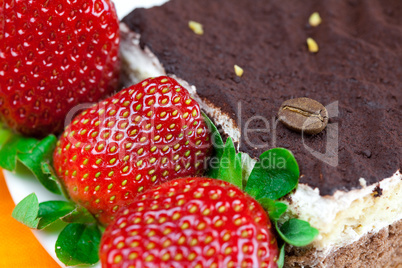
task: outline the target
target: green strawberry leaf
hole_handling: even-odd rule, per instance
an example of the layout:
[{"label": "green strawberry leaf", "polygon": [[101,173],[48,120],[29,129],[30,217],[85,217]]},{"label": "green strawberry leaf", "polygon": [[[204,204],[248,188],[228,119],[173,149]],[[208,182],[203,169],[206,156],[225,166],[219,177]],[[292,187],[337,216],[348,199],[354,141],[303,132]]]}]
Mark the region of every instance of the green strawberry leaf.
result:
[{"label": "green strawberry leaf", "polygon": [[59,180],[50,161],[44,161],[46,162],[41,162],[41,168],[44,174],[48,175],[47,181],[54,181],[56,185],[57,184],[62,195],[68,200],[70,200],[70,197],[68,193],[66,188],[62,186],[62,185]]},{"label": "green strawberry leaf", "polygon": [[53,172],[52,171],[50,163],[51,163],[52,155],[57,142],[57,138],[53,135],[50,135],[38,142],[31,152],[27,153],[22,153],[18,154],[18,160],[31,170],[32,172],[45,188],[46,188],[51,192],[57,194],[61,194],[62,192],[61,188],[62,188]]},{"label": "green strawberry leaf", "polygon": [[38,140],[33,138],[25,137],[12,133],[11,130],[1,128],[0,131],[0,167],[10,171],[16,171],[18,161],[28,168],[37,178],[41,182],[43,186],[53,193],[58,194],[62,192],[61,187],[55,176],[52,175],[50,168],[44,169],[43,167],[47,165],[50,166],[53,152],[56,145],[57,139],[54,135],[50,135],[42,140]]},{"label": "green strawberry leaf", "polygon": [[292,218],[286,222],[278,229],[278,222],[275,222],[276,228],[279,234],[283,240],[287,243],[298,247],[302,247],[307,245],[311,243],[319,233],[317,229],[313,227],[307,222],[296,218]]},{"label": "green strawberry leaf", "polygon": [[225,145],[223,154],[220,159],[220,163],[218,175],[218,178],[222,180],[230,183],[242,189],[242,177],[241,160],[241,156],[236,155],[236,150],[233,143],[232,139],[228,138]]},{"label": "green strawberry leaf", "polygon": [[280,249],[279,256],[277,262],[278,268],[283,268],[285,260],[285,244],[283,244]]},{"label": "green strawberry leaf", "polygon": [[35,229],[38,227],[40,219],[38,218],[39,204],[38,199],[35,193],[32,193],[19,202],[12,212],[12,217],[18,221],[31,228]]},{"label": "green strawberry leaf", "polygon": [[204,113],[202,113],[202,114],[207,125],[211,133],[211,140],[216,152],[217,157],[219,158],[222,156],[224,148],[224,143],[219,131],[215,125],[208,116]]},{"label": "green strawberry leaf", "polygon": [[45,228],[53,223],[58,220],[72,213],[76,208],[76,207],[73,203],[64,201],[48,201],[39,204],[39,211],[37,217],[41,218],[37,229],[41,229]]},{"label": "green strawberry leaf", "polygon": [[218,178],[219,168],[219,162],[224,152],[224,143],[218,129],[217,128],[208,116],[204,113],[202,113],[205,121],[210,131],[210,136],[214,149],[214,157],[211,158],[209,162],[209,169],[207,173],[208,177],[213,178]]},{"label": "green strawberry leaf", "polygon": [[207,172],[207,176],[211,178],[221,179],[222,180],[234,184],[243,190],[243,177],[249,175],[245,173],[243,175],[243,170],[242,153],[236,154],[236,150],[234,146],[233,141],[230,137],[226,140],[226,143],[224,143],[220,134],[217,128],[213,123],[208,117],[207,115],[203,113],[204,118],[207,125],[211,132],[211,137],[212,143],[214,147],[214,157],[211,158],[209,162],[209,169]]},{"label": "green strawberry leaf", "polygon": [[242,170],[243,188],[241,189],[245,189],[247,182],[252,170],[252,166],[254,165],[254,161],[247,153],[243,153],[239,152],[238,155],[239,156],[241,160]]},{"label": "green strawberry leaf", "polygon": [[35,193],[32,193],[21,201],[17,205],[11,215],[18,221],[33,229],[43,229],[59,220],[69,223],[96,223],[95,219],[86,209],[71,202],[63,201],[48,201],[38,204],[38,199]]},{"label": "green strawberry leaf", "polygon": [[66,226],[59,235],[55,245],[56,250],[56,254],[59,259],[63,263],[68,266],[72,266],[82,264],[96,264],[99,260],[98,252],[101,238],[101,233],[99,229],[96,224],[92,224],[88,225],[84,224],[72,223]]},{"label": "green strawberry leaf", "polygon": [[64,222],[71,223],[97,223],[96,219],[93,216],[88,210],[81,206],[76,206],[74,210],[69,214],[63,217],[62,219]]},{"label": "green strawberry leaf", "polygon": [[213,123],[208,117],[207,115],[203,113],[204,118],[207,125],[211,132],[211,140],[214,147],[214,157],[211,158],[209,162],[209,169],[206,175],[211,178],[215,178],[223,180],[233,184],[243,189],[242,180],[242,169],[241,154],[236,154],[236,150],[232,140],[229,136],[225,144],[217,128]]},{"label": "green strawberry leaf", "polygon": [[13,135],[12,132],[2,127],[1,122],[0,123],[0,151],[1,149],[4,145],[6,142],[7,141],[10,139],[11,135]]},{"label": "green strawberry leaf", "polygon": [[267,198],[276,200],[284,196],[297,187],[299,175],[299,168],[295,158],[289,150],[281,148],[277,148],[264,152],[260,157],[260,161],[256,163],[248,179],[245,191],[256,199]]},{"label": "green strawberry leaf", "polygon": [[15,171],[17,164],[17,157],[18,153],[29,153],[35,146],[38,142],[38,140],[31,138],[24,138],[21,136],[13,134],[9,131],[10,135],[7,135],[7,131],[2,133],[4,136],[8,136],[8,138],[4,138],[2,139],[4,143],[1,147],[0,152],[0,166],[5,169],[11,171]]},{"label": "green strawberry leaf", "polygon": [[278,221],[280,218],[286,211],[288,207],[285,203],[279,202],[266,198],[262,198],[257,200],[268,213],[271,220],[274,221]]}]

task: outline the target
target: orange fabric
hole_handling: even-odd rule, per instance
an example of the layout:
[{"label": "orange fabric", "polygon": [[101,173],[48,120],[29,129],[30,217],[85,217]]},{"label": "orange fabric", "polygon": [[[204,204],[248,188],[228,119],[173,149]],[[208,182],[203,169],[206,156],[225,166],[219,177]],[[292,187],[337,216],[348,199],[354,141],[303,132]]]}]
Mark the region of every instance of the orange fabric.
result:
[{"label": "orange fabric", "polygon": [[29,228],[19,223],[10,216],[15,205],[12,200],[4,179],[2,170],[0,168],[0,267],[9,268],[60,268],[60,266],[52,259],[33,235]]}]

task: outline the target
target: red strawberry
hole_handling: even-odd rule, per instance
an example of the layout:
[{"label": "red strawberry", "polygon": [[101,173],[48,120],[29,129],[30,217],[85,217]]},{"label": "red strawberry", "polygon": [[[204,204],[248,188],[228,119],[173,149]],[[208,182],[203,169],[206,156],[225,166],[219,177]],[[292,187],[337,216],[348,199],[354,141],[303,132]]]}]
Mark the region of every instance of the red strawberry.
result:
[{"label": "red strawberry", "polygon": [[99,218],[100,223],[108,224],[118,209],[130,203],[135,196],[153,186],[165,181],[180,177],[199,175],[205,170],[204,164],[211,147],[208,129],[204,121],[198,104],[190,97],[188,92],[173,79],[166,77],[152,78],[124,90],[80,114],[65,131],[59,142],[54,154],[54,166],[59,176],[63,181],[72,199],[86,208]]},{"label": "red strawberry", "polygon": [[132,204],[117,217],[115,222],[106,229],[101,241],[100,257],[103,268],[110,267],[249,267],[277,267],[278,249],[276,240],[271,229],[271,224],[267,215],[259,203],[236,187],[226,182],[214,179],[200,178],[183,178],[168,182],[156,187],[137,197]]},{"label": "red strawberry", "polygon": [[82,0],[78,1],[56,0],[52,1],[48,0],[29,1],[25,0],[1,0],[0,5],[0,119],[13,129],[25,135],[40,136],[55,132],[62,131],[66,115],[71,108],[82,102],[94,102],[113,92],[118,85],[119,57],[119,24],[113,3],[109,0]]}]

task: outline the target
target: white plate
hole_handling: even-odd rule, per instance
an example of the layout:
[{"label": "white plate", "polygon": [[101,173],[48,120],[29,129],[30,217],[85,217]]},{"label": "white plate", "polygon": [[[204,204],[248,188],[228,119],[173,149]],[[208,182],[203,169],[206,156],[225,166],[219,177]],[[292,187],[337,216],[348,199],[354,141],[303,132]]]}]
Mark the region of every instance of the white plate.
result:
[{"label": "white plate", "polygon": [[[62,200],[62,196],[55,195],[49,192],[30,174],[15,174],[4,170],[5,180],[14,202],[17,203],[31,193],[35,192],[40,202],[51,200]],[[67,267],[61,263],[56,256],[55,251],[55,244],[57,237],[63,226],[57,226],[46,230],[38,231],[32,230],[35,236],[45,249],[61,267]],[[149,7],[162,4],[168,0],[114,0],[119,18],[121,19],[136,7]],[[91,267],[99,268],[100,264]]]}]

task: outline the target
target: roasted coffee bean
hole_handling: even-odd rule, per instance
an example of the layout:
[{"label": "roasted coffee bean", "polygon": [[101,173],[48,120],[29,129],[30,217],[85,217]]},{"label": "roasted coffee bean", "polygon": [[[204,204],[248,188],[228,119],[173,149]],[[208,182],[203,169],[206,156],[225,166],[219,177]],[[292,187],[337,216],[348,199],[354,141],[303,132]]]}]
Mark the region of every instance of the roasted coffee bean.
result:
[{"label": "roasted coffee bean", "polygon": [[328,121],[328,113],[325,107],[320,103],[312,99],[306,98],[298,98],[285,101],[281,106],[278,113],[278,117],[281,122],[287,127],[295,131],[302,132],[308,134],[317,134],[321,132],[327,125]]}]

